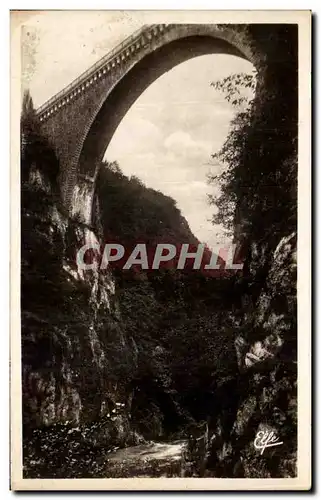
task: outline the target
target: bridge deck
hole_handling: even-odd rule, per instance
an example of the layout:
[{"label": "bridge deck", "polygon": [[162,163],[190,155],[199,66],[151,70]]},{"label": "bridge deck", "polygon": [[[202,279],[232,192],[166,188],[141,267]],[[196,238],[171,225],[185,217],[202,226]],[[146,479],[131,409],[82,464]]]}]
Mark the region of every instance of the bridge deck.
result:
[{"label": "bridge deck", "polygon": [[[113,67],[129,55],[126,52],[135,50],[135,44],[139,44],[142,37],[151,38],[154,28],[162,30],[166,25],[144,25],[137,30],[114,48],[107,54],[100,59],[87,70],[74,80],[66,87],[49,99],[36,110],[37,115],[41,118],[46,116],[51,109],[61,101],[66,98],[72,99],[75,95],[75,91],[79,92],[79,87],[85,84],[87,87],[92,78],[97,79],[107,72],[103,70],[109,65]],[[136,49],[139,49],[139,45],[137,45]]]}]

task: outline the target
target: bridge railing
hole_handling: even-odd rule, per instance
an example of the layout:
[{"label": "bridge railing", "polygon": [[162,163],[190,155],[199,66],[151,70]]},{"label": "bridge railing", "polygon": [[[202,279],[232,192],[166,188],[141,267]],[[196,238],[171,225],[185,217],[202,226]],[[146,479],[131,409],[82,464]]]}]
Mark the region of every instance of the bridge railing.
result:
[{"label": "bridge railing", "polygon": [[53,104],[74,90],[80,85],[86,81],[89,77],[115,58],[119,54],[125,49],[130,46],[135,42],[143,35],[151,32],[156,25],[155,24],[151,25],[144,25],[129,36],[125,40],[119,44],[107,54],[100,59],[87,70],[74,80],[66,87],[52,97],[39,107],[36,111],[37,115],[41,114]]}]

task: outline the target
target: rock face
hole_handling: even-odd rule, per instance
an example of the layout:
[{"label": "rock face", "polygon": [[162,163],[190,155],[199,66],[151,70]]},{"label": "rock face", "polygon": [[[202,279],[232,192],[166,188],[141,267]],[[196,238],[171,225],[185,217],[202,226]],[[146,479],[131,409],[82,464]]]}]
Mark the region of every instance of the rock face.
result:
[{"label": "rock face", "polygon": [[[212,439],[212,448],[210,454],[209,465],[218,475],[234,477],[292,477],[296,475],[296,456],[297,438],[296,434],[297,418],[296,393],[297,388],[296,341],[296,233],[282,237],[274,252],[266,280],[255,304],[249,304],[244,311],[244,321],[241,332],[236,338],[235,343],[240,373],[236,380],[238,399],[237,410],[228,427],[228,420],[221,414]],[[254,446],[255,437],[259,431],[273,432],[284,444],[270,449],[264,456]]]},{"label": "rock face", "polygon": [[[50,184],[40,171],[33,168],[30,172],[29,182],[22,188],[22,252],[21,265],[22,285],[21,292],[22,314],[22,386],[25,453],[28,462],[36,452],[32,445],[37,442],[49,455],[48,444],[56,453],[65,446],[62,441],[74,431],[73,437],[81,435],[82,442],[91,447],[96,442],[112,444],[133,443],[129,420],[131,391],[126,384],[135,371],[137,361],[135,346],[132,339],[125,336],[120,323],[114,296],[114,280],[110,274],[90,271],[79,271],[76,262],[76,253],[83,244],[98,242],[93,231],[70,220],[61,212],[55,203]],[[36,463],[36,469],[41,471],[41,464]]]},{"label": "rock face", "polygon": [[273,360],[282,350],[286,344],[286,348],[295,347],[293,341],[296,337],[296,324],[294,324],[296,317],[296,234],[294,233],[282,238],[276,248],[272,256],[272,260],[264,288],[259,295],[254,308],[246,310],[246,316],[249,322],[249,330],[250,334],[236,337],[235,343],[240,371],[244,370],[264,361]]},{"label": "rock face", "polygon": [[[69,421],[76,424],[112,412],[117,401],[125,402],[127,396],[119,385],[120,366],[110,366],[109,352],[117,352],[131,367],[135,365],[135,352],[129,339],[125,339],[118,321],[114,303],[114,285],[112,276],[95,272],[78,271],[75,258],[77,250],[84,244],[97,242],[95,234],[89,229],[70,222],[57,209],[55,205],[46,204],[41,212],[24,211],[22,218],[23,238],[22,281],[22,330],[24,415],[37,426]],[[31,197],[39,195],[39,191],[29,191]]]}]

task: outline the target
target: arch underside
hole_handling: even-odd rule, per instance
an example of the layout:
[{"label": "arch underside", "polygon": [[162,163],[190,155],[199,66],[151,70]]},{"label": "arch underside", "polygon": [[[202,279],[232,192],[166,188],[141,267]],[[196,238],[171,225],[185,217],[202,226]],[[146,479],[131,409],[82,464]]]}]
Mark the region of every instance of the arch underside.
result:
[{"label": "arch underside", "polygon": [[85,196],[84,205],[86,223],[91,223],[91,207],[93,200],[95,188],[95,183],[100,165],[106,150],[118,126],[132,105],[147,88],[162,75],[184,61],[206,54],[229,54],[250,60],[249,53],[242,51],[230,42],[213,36],[199,34],[182,37],[166,44],[146,55],[131,68],[114,86],[107,94],[100,109],[94,118],[83,144],[78,164],[76,189]]}]

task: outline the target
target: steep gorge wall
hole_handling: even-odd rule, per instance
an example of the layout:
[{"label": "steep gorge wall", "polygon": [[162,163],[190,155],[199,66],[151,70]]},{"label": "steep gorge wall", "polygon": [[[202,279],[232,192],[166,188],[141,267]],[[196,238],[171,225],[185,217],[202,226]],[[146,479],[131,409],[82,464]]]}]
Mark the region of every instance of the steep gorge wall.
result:
[{"label": "steep gorge wall", "polygon": [[[94,443],[97,439],[103,444],[133,442],[129,419],[131,400],[131,390],[128,385],[137,367],[137,350],[133,339],[124,333],[117,309],[114,279],[110,273],[79,272],[76,263],[76,253],[83,244],[97,242],[97,237],[92,230],[71,220],[60,210],[51,180],[33,155],[23,155],[22,162],[23,174],[21,223],[22,231],[21,262],[22,386],[25,455],[29,460],[36,451],[30,451],[38,435],[42,448],[48,437],[51,444],[56,441],[58,451],[71,428],[86,432],[78,440]],[[47,435],[40,438],[39,429],[47,429]],[[38,463],[37,470],[42,470]]]}]

